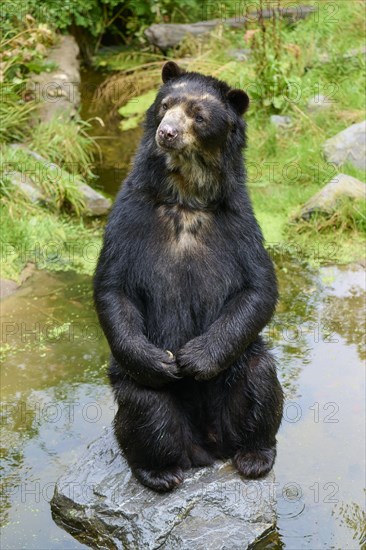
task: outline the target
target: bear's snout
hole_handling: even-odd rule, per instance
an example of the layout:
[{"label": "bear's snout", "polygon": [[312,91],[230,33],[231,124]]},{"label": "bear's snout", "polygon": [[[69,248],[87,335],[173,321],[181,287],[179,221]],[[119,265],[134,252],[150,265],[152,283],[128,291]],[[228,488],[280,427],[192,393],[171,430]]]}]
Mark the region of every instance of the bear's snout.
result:
[{"label": "bear's snout", "polygon": [[185,145],[185,136],[189,129],[189,122],[186,114],[183,108],[179,105],[170,109],[164,116],[157,129],[155,138],[158,145],[159,146],[164,149],[174,149],[181,150]]},{"label": "bear's snout", "polygon": [[158,140],[159,144],[164,145],[168,145],[173,144],[173,143],[176,139],[178,135],[178,131],[177,128],[169,124],[165,124],[158,128]]}]

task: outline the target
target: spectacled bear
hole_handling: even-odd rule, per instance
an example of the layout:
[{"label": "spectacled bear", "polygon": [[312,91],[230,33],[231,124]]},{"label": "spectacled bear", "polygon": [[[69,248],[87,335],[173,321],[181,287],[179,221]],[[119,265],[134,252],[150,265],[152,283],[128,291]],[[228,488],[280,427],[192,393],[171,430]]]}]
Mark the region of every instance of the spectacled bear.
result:
[{"label": "spectacled bear", "polygon": [[167,62],[162,71],[163,83],[152,106],[147,111],[144,134],[131,170],[117,197],[105,231],[104,243],[94,277],[94,295],[97,312],[112,353],[109,375],[118,407],[114,422],[115,436],[134,474],[143,484],[157,491],[170,491],[183,481],[183,470],[210,464],[217,458],[232,457],[237,470],[246,478],[257,478],[271,471],[276,455],[276,435],[281,421],[283,396],[273,359],[259,334],[271,319],[277,300],[277,283],[272,263],[263,245],[263,239],[246,190],[242,151],[245,145],[245,124],[241,118],[249,103],[248,94],[214,78],[183,70],[173,62]]}]

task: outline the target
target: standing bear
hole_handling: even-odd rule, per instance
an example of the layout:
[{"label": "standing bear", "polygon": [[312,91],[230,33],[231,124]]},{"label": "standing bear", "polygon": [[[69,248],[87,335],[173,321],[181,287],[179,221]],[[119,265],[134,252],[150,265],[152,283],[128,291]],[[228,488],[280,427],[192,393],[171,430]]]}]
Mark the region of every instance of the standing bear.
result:
[{"label": "standing bear", "polygon": [[242,151],[245,145],[245,125],[241,117],[248,107],[249,99],[244,91],[230,88],[225,82],[193,72],[185,72],[173,62],[167,62],[162,71],[163,83],[152,106],[147,111],[144,134],[131,170],[118,195],[108,222],[94,281],[94,293],[97,312],[112,353],[109,375],[118,407],[114,423],[116,438],[135,476],[145,485],[157,491],[170,491],[182,482],[184,469],[211,464],[217,458],[232,458],[237,469],[244,477],[253,479],[267,474],[273,466],[276,454],[276,436],[282,417],[283,393],[276,374],[275,362],[259,334],[272,317],[277,302],[277,286],[273,265],[263,245],[263,239],[246,190]]}]

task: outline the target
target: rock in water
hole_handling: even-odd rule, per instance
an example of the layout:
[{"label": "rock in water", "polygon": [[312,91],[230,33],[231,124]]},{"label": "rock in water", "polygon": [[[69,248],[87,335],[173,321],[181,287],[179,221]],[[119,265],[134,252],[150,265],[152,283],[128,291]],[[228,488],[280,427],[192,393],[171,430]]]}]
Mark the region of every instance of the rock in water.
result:
[{"label": "rock in water", "polygon": [[58,480],[51,505],[55,521],[79,540],[95,548],[122,549],[138,549],[223,550],[245,549],[274,528],[275,518],[274,475],[256,481],[242,480],[230,462],[218,462],[214,466],[187,472],[184,484],[172,493],[157,494],[136,481],[120,452],[111,429],[107,429],[101,438],[90,444],[85,455]]},{"label": "rock in water", "polygon": [[296,218],[308,219],[315,212],[321,212],[326,214],[330,214],[336,209],[339,199],[345,198],[365,200],[366,196],[366,184],[351,176],[343,174],[338,174],[326,185],[317,193],[307,201]]},{"label": "rock in water", "polygon": [[337,165],[338,166],[344,164],[345,162],[349,162],[358,169],[366,170],[366,120],[360,123],[355,124],[346,129],[335,136],[327,140],[324,145],[324,152],[328,161]]}]

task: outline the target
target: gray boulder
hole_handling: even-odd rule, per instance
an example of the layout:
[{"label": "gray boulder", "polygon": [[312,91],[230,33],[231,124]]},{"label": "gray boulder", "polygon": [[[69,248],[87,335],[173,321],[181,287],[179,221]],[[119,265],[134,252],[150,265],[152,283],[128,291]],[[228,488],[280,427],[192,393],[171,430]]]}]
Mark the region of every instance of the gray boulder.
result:
[{"label": "gray boulder", "polygon": [[273,530],[275,522],[275,506],[273,474],[259,481],[244,481],[229,462],[220,462],[211,467],[191,471],[187,473],[184,483],[172,493],[158,494],[143,486],[135,480],[125,460],[121,455],[110,428],[101,437],[90,445],[78,464],[74,465],[57,482],[51,504],[54,520],[79,540],[95,548],[111,549],[222,550],[246,549],[258,539]]},{"label": "gray boulder", "polygon": [[319,95],[317,94],[309,100],[308,105],[308,110],[311,112],[316,112],[323,111],[328,109],[334,104],[334,100],[332,100],[328,97],[323,95]]},{"label": "gray boulder", "polygon": [[82,183],[78,181],[78,186],[83,196],[88,212],[89,216],[99,216],[107,214],[110,209],[112,204],[111,200],[105,197],[100,193],[88,185],[89,184]]},{"label": "gray boulder", "polygon": [[29,176],[23,173],[17,171],[13,171],[4,174],[6,178],[11,184],[19,189],[32,203],[40,202],[44,199],[42,193],[38,190],[33,181]]},{"label": "gray boulder", "polygon": [[334,178],[317,193],[307,201],[296,218],[309,219],[314,212],[322,212],[330,215],[336,209],[338,200],[343,198],[358,199],[362,200],[366,198],[366,184],[355,178],[344,174],[339,174]]},{"label": "gray boulder", "polygon": [[366,170],[366,120],[364,121],[353,125],[326,141],[323,147],[326,158],[330,163],[333,163],[338,166],[344,164],[345,162],[349,162],[355,167],[362,170]]},{"label": "gray boulder", "polygon": [[292,118],[289,116],[276,115],[272,115],[270,118],[271,123],[278,128],[283,128],[288,127],[290,126],[292,122]]},{"label": "gray boulder", "polygon": [[30,277],[32,276],[35,270],[35,264],[28,262],[21,272],[17,281],[12,280],[8,279],[0,279],[0,298],[1,300],[15,293],[18,288]]}]

